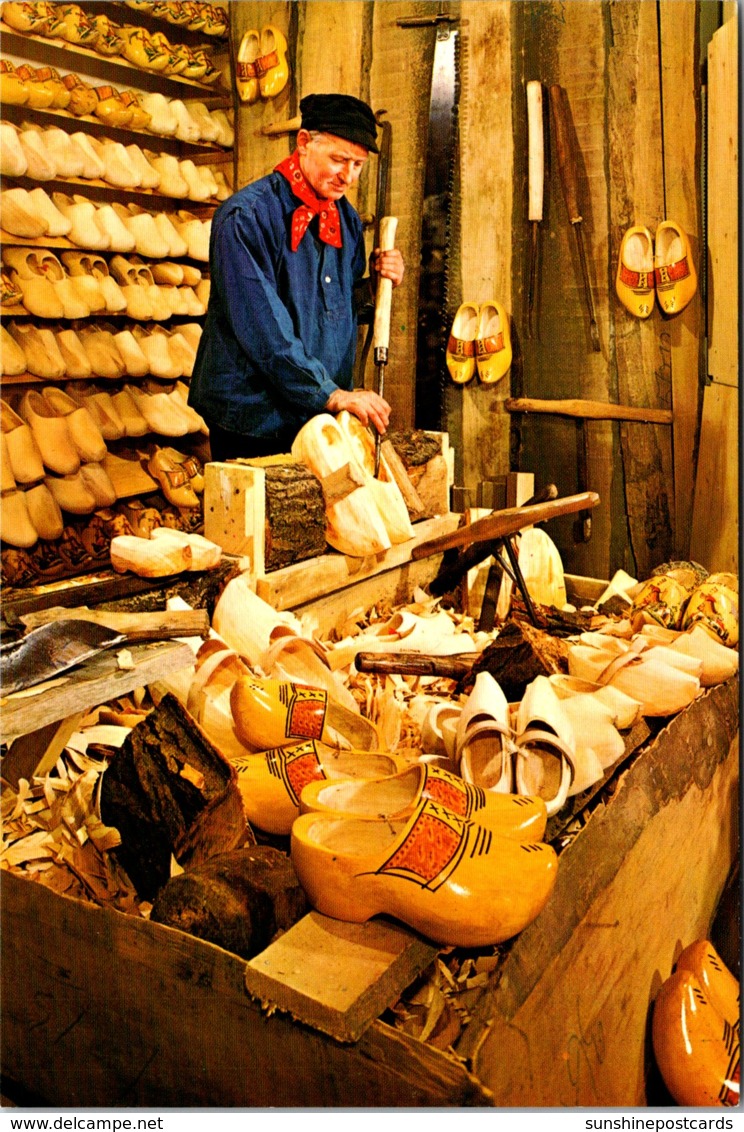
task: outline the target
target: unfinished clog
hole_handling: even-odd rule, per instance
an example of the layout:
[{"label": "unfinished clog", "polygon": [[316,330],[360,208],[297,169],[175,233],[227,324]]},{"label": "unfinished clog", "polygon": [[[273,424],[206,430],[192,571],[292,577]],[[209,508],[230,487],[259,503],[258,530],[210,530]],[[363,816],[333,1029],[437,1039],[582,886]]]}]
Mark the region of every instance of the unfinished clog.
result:
[{"label": "unfinished clog", "polygon": [[27,362],[22,345],[11,334],[3,324],[0,328],[0,371],[3,376],[17,376],[27,371]]},{"label": "unfinished clog", "polygon": [[46,468],[62,476],[70,475],[76,473],[80,466],[80,457],[70,435],[65,417],[60,417],[39,391],[31,389],[26,391],[20,403],[20,414],[30,427]]},{"label": "unfinished clog", "polygon": [[331,670],[325,650],[315,640],[299,636],[284,626],[279,626],[272,632],[270,645],[260,658],[259,667],[267,677],[285,682],[298,683],[325,689],[331,698],[349,710],[358,712],[357,703],[343,681]]},{"label": "unfinished clog", "polygon": [[221,547],[198,534],[164,527],[153,529],[150,536],[153,539],[169,540],[183,546],[187,546],[191,549],[192,561],[190,569],[194,571],[203,571],[215,568],[220,563],[222,552]]},{"label": "unfinished clog", "polygon": [[738,1020],[733,1025],[715,1009],[693,971],[680,968],[664,982],[654,1002],[652,1021],[652,1041],[655,1058],[665,1084],[677,1104],[695,1107],[738,1107],[740,1096],[740,1044]]},{"label": "unfinished clog", "polygon": [[601,685],[563,673],[553,673],[548,678],[560,700],[564,700],[576,695],[590,695],[610,710],[614,726],[619,730],[629,729],[641,716],[641,703],[611,685]]},{"label": "unfinished clog", "polygon": [[345,435],[332,414],[324,413],[313,417],[301,428],[292,444],[292,455],[309,467],[325,486],[324,493],[326,500],[326,538],[329,544],[342,553],[355,557],[363,557],[389,549],[392,544],[375,499],[367,483],[368,477],[360,467]]},{"label": "unfinished clog", "polygon": [[640,635],[629,642],[596,634],[582,634],[579,643],[569,645],[568,660],[569,674],[601,685],[611,685],[641,703],[641,714],[662,717],[674,714],[690,704],[699,693],[702,662],[661,646],[650,648]]},{"label": "unfinished clog", "polygon": [[229,758],[238,773],[238,783],[249,824],[274,835],[289,835],[294,820],[300,815],[301,795],[310,784],[326,785],[337,780],[348,781],[372,778],[379,779],[400,773],[406,767],[403,761],[390,754],[364,751],[340,751],[312,739],[266,751]]},{"label": "unfinished clog", "polygon": [[0,193],[0,226],[4,232],[25,238],[35,238],[47,234],[49,226],[45,218],[36,210],[28,192],[22,188],[14,188],[5,190]]},{"label": "unfinished clog", "polygon": [[494,835],[478,823],[461,818],[439,804],[426,799],[407,821],[342,817],[332,814],[303,814],[293,823],[291,837],[291,858],[298,877],[313,906],[326,916],[361,923],[380,913],[393,916],[439,944],[466,948],[489,946],[513,937],[537,917],[551,893],[557,873],[557,858],[553,849],[543,843],[528,843]]},{"label": "unfinished clog", "polygon": [[378,476],[374,475],[375,457],[375,441],[370,430],[364,426],[358,418],[345,410],[338,414],[336,418],[338,425],[347,438],[358,464],[366,474],[366,484],[374,498],[381,515],[392,544],[396,545],[413,538],[414,533],[407,507],[384,454],[380,454]]},{"label": "unfinished clog", "polygon": [[510,837],[521,841],[534,842],[542,839],[547,821],[546,807],[540,799],[531,799],[512,794],[486,792],[464,781],[460,777],[432,764],[419,763],[374,779],[366,773],[353,776],[354,780],[330,784],[317,780],[304,788],[300,800],[301,812],[334,812],[338,815],[396,820],[407,819],[417,808],[423,799],[434,801],[461,817],[480,824],[498,836]]},{"label": "unfinished clog", "polygon": [[509,320],[503,305],[494,299],[480,305],[475,345],[476,367],[479,379],[484,384],[494,384],[503,378],[508,371],[512,361],[512,350]]},{"label": "unfinished clog", "polygon": [[379,740],[376,728],[372,722],[359,714],[348,710],[332,700],[324,689],[272,680],[260,680],[251,676],[243,676],[236,681],[232,689],[231,702],[236,731],[243,740],[257,750],[266,750],[302,739],[317,739],[332,746],[365,750],[379,749]]},{"label": "unfinished clog", "polygon": [[8,456],[15,480],[20,484],[29,484],[42,480],[44,476],[44,465],[38,445],[30,427],[15,411],[6,400],[0,398],[0,428],[5,438]]},{"label": "unfinished clog", "polygon": [[37,533],[39,538],[46,540],[58,539],[64,532],[64,521],[59,504],[50,491],[46,483],[37,483],[24,492],[29,518]]},{"label": "unfinished clog", "polygon": [[656,298],[663,312],[669,315],[675,315],[681,312],[690,302],[697,290],[697,277],[688,236],[679,224],[670,220],[664,220],[656,231],[655,244],[655,280]]},{"label": "unfinished clog", "polygon": [[29,514],[25,492],[18,490],[11,490],[0,497],[0,541],[10,546],[25,549],[32,547],[37,541],[38,534]]},{"label": "unfinished clog", "polygon": [[54,380],[63,376],[66,371],[65,362],[53,333],[49,327],[42,325],[36,326],[31,323],[21,323],[14,321],[9,324],[10,334],[23,351],[28,371],[39,377]]},{"label": "unfinished clog", "polygon": [[71,440],[83,462],[99,462],[105,457],[107,450],[106,443],[94,419],[86,407],[78,404],[66,393],[57,387],[49,386],[42,389],[42,394],[56,415],[65,419]]},{"label": "unfinished clog", "polygon": [[574,764],[576,743],[573,727],[547,677],[538,675],[527,687],[517,710],[516,731],[515,780],[518,793],[543,798],[549,817],[559,811],[565,803],[575,774]]},{"label": "unfinished clog", "polygon": [[173,543],[141,538],[133,535],[120,535],[113,538],[110,545],[111,564],[115,571],[124,573],[128,571],[144,577],[165,577],[178,574],[190,569],[192,560],[190,547]]},{"label": "unfinished clog", "polygon": [[473,378],[476,372],[476,347],[475,342],[478,330],[480,308],[478,304],[471,302],[465,302],[458,308],[453,323],[446,350],[446,364],[452,380],[457,384],[465,384]]},{"label": "unfinished clog", "polygon": [[633,226],[624,233],[620,247],[615,282],[616,294],[625,308],[636,317],[643,319],[649,318],[653,310],[655,298],[654,247],[653,238],[649,230],[643,226]]}]

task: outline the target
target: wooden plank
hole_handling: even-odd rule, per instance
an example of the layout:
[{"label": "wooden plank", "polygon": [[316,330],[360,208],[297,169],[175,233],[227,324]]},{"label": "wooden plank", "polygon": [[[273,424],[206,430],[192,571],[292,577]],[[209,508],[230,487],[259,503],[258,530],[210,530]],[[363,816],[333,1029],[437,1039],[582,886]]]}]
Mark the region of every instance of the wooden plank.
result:
[{"label": "wooden plank", "polygon": [[206,610],[168,610],[136,613],[92,610],[88,609],[57,607],[27,614],[21,618],[27,630],[58,620],[83,620],[108,627],[126,636],[136,634],[138,642],[179,637],[209,636],[210,626],[209,616]]},{"label": "wooden plank", "polygon": [[210,462],[205,465],[204,483],[204,533],[206,538],[218,544],[226,553],[247,558],[247,569],[256,576],[263,575],[265,568],[265,529],[266,515],[265,492],[265,472],[264,468],[225,462]]},{"label": "wooden plank", "polygon": [[340,1044],[276,1012],[268,1019],[244,989],[245,962],[229,952],[170,928],[65,897],[2,870],[2,890],[2,1075],[61,1106],[106,1107],[230,1107],[467,1106],[491,1104],[488,1094],[461,1062],[376,1020],[356,1044]]},{"label": "wooden plank", "polygon": [[[656,5],[634,0],[612,8],[612,43],[608,53],[608,119],[609,203],[612,219],[610,254],[614,279],[622,237],[628,228],[642,223],[653,233],[664,216],[663,155],[659,142],[662,127],[659,70],[659,43]],[[672,556],[674,543],[674,479],[671,432],[663,428],[625,424],[619,431],[627,513],[627,527],[634,563],[620,563],[637,577],[646,577],[654,566]],[[669,330],[657,310],[645,321],[633,317],[613,295],[612,311],[617,371],[617,399],[626,406],[648,405],[667,410],[672,408],[671,344]],[[674,410],[685,412],[675,401]]]},{"label": "wooden plank", "polygon": [[352,924],[332,919],[312,911],[246,965],[245,982],[247,991],[266,1008],[276,1008],[287,1012],[296,1020],[340,1041],[356,1041],[375,1019],[380,1016],[437,956],[438,949],[399,925],[375,920],[362,924]]},{"label": "wooden plank", "polygon": [[[460,63],[462,78],[459,112],[460,132],[459,215],[457,219],[460,235],[459,278],[450,272],[451,318],[462,301],[481,303],[495,299],[501,302],[510,319],[513,314],[512,277],[512,242],[514,137],[512,75],[512,4],[499,0],[484,5],[480,0],[463,0],[460,6]],[[452,419],[443,425],[456,439],[457,483],[466,486],[474,503],[479,482],[510,471],[509,418],[502,406],[510,391],[511,377],[509,373],[495,385],[483,385],[476,379],[450,397]],[[498,107],[498,113],[483,113],[484,106]]]},{"label": "wooden plank", "polygon": [[708,302],[709,336],[708,372],[716,381],[738,386],[739,362],[739,253],[738,54],[738,22],[733,16],[713,35],[708,51],[708,218],[709,283]]},{"label": "wooden plank", "polygon": [[52,686],[48,683],[0,698],[2,733],[5,741],[12,737],[33,731],[85,709],[101,704],[158,680],[176,671],[194,664],[194,653],[188,644],[177,642],[162,644],[131,645],[132,668],[118,668],[116,653],[103,653],[61,677]]},{"label": "wooden plank", "polygon": [[[652,1001],[682,946],[708,933],[721,891],[737,853],[738,741],[738,678],[708,691],[672,721],[621,776],[609,805],[596,809],[579,836],[560,854],[557,884],[541,915],[520,934],[489,987],[485,988],[456,1052],[473,1058],[474,1070],[501,1105],[527,1095],[534,1106],[627,1106],[666,1103],[650,1094],[648,1019]],[[700,734],[709,738],[701,749]]]},{"label": "wooden plank", "polygon": [[[660,0],[658,11],[660,39],[662,124],[665,200],[665,217],[674,219],[690,237],[694,261],[700,277],[703,257],[701,203],[697,183],[702,126],[700,118],[700,72],[696,49],[699,15],[697,4]],[[700,371],[705,321],[701,299],[703,280],[699,278],[697,295],[683,312],[664,325],[669,348],[674,416],[672,435],[674,486],[674,545],[676,557],[687,558],[689,554],[694,487],[694,459],[698,437],[701,402]],[[735,196],[729,205],[735,216]],[[736,193],[737,180],[733,180],[732,191]],[[718,199],[717,190],[710,199]]]},{"label": "wooden plank", "polygon": [[278,570],[256,580],[256,594],[277,610],[294,608],[326,595],[331,595],[352,584],[410,562],[413,547],[435,536],[456,529],[461,519],[455,512],[443,516],[423,521],[414,527],[414,538],[405,543],[396,545],[378,555],[371,555],[362,559],[352,558],[339,554],[327,554]]},{"label": "wooden plank", "polygon": [[705,388],[694,502],[690,555],[711,571],[732,571],[738,574],[739,520],[739,430],[738,426],[739,392],[737,387],[713,383]]}]

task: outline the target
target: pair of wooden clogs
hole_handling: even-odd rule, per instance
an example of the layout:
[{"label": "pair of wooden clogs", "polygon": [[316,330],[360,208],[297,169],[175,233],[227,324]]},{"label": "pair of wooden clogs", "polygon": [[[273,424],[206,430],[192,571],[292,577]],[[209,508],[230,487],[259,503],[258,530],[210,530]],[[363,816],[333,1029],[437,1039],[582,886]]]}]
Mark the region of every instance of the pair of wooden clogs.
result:
[{"label": "pair of wooden clogs", "polygon": [[666,315],[677,315],[688,305],[697,290],[697,277],[688,236],[678,223],[667,219],[659,225],[654,238],[646,226],[633,226],[624,233],[620,247],[615,284],[618,297],[627,310],[636,317],[646,320],[652,313],[656,302]]},{"label": "pair of wooden clogs", "polygon": [[687,946],[680,954],[673,973],[663,984],[654,1002],[652,1020],[652,1041],[655,1058],[665,1084],[678,1105],[696,1107],[738,1107],[740,1099],[740,984],[724,963],[709,940],[700,939]]},{"label": "pair of wooden clogs", "polygon": [[256,30],[246,30],[239,47],[236,68],[236,84],[241,101],[247,103],[255,103],[259,98],[268,99],[276,97],[284,88],[288,80],[287,43],[285,36],[277,27],[269,25],[263,28],[260,33]]},{"label": "pair of wooden clogs", "polygon": [[509,319],[503,305],[493,300],[483,303],[463,302],[456,313],[446,348],[446,364],[452,380],[461,385],[470,382],[476,373],[483,384],[495,384],[506,374],[512,362],[512,351]]}]

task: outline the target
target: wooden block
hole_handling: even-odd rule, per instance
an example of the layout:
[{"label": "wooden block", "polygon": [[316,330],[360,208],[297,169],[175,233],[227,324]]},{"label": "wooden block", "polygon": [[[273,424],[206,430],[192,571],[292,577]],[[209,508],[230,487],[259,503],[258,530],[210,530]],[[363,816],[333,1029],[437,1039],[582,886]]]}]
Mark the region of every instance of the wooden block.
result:
[{"label": "wooden block", "polygon": [[404,464],[394,447],[390,441],[383,441],[381,445],[381,452],[396,483],[403,497],[410,516],[413,521],[424,516],[425,507],[409,476]]},{"label": "wooden block", "polygon": [[458,526],[460,515],[449,514],[439,519],[429,519],[415,526],[415,539],[394,546],[380,554],[362,558],[351,558],[341,554],[327,554],[298,563],[258,578],[256,582],[256,594],[277,610],[291,609],[325,595],[333,596],[339,590],[353,583],[410,562],[411,548],[435,534],[450,532]]},{"label": "wooden block", "polygon": [[205,465],[204,483],[204,533],[206,538],[216,543],[227,553],[248,558],[250,574],[261,577],[265,571],[265,524],[266,520],[265,491],[266,472],[263,468],[229,462],[210,462]]},{"label": "wooden block", "polygon": [[439,950],[401,926],[375,920],[362,924],[350,924],[312,912],[246,965],[245,984],[249,993],[266,1007],[287,1011],[297,1020],[341,1041],[354,1043],[367,1028],[436,957]]}]

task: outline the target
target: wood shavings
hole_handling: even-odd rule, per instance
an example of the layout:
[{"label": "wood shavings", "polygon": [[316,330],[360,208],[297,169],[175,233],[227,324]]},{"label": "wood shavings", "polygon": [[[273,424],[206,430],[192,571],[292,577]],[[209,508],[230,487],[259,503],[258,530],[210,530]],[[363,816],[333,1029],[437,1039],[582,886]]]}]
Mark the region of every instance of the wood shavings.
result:
[{"label": "wood shavings", "polygon": [[127,649],[122,649],[116,653],[116,659],[118,668],[122,670],[134,670],[135,665],[131,650]]}]

